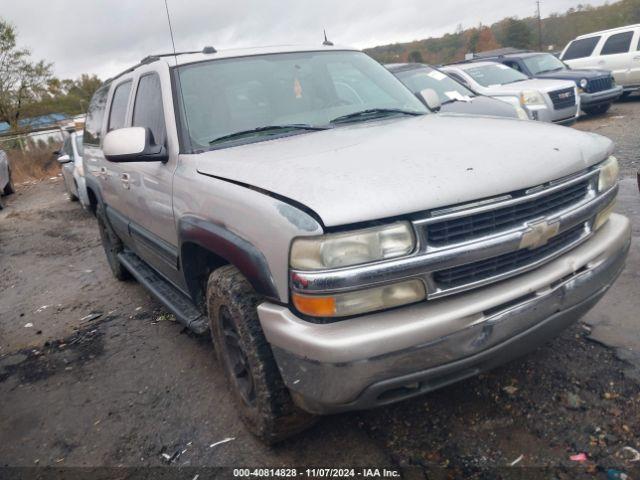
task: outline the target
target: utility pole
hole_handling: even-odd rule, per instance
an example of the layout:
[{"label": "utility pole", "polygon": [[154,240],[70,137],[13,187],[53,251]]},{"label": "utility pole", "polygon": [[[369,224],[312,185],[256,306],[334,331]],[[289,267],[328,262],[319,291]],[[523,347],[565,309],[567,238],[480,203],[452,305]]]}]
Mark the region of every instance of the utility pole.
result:
[{"label": "utility pole", "polygon": [[540,0],[536,0],[537,10],[538,33],[538,50],[542,52],[542,26],[541,19],[540,4]]}]

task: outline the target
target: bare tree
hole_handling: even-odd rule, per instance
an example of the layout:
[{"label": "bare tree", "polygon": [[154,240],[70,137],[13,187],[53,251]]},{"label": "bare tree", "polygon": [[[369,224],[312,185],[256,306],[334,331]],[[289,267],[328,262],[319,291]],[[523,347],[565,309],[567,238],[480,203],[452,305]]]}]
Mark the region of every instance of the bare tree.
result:
[{"label": "bare tree", "polygon": [[13,129],[17,129],[21,114],[26,104],[38,100],[47,87],[47,83],[52,75],[52,64],[41,61],[35,62],[31,60],[31,53],[28,48],[17,48],[16,33],[14,26],[0,18],[0,121],[8,122]]}]

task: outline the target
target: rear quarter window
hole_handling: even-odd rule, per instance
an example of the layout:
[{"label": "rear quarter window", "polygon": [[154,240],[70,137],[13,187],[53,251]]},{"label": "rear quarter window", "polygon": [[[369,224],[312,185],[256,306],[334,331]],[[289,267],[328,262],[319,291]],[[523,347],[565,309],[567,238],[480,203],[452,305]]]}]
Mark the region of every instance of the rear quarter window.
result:
[{"label": "rear quarter window", "polygon": [[127,106],[132,84],[130,80],[117,86],[114,92],[111,104],[108,127],[108,131],[125,127]]},{"label": "rear quarter window", "polygon": [[591,37],[572,41],[561,59],[565,60],[569,60],[583,58],[591,56],[595,48],[601,37],[597,36]]},{"label": "rear quarter window", "polygon": [[104,120],[107,98],[109,88],[107,84],[97,90],[94,94],[90,102],[85,123],[84,138],[84,143],[88,145],[99,146],[102,127]]},{"label": "rear quarter window", "polygon": [[629,31],[612,35],[608,38],[602,48],[601,55],[610,55],[615,54],[624,53],[628,52],[630,48],[633,35],[633,31]]}]

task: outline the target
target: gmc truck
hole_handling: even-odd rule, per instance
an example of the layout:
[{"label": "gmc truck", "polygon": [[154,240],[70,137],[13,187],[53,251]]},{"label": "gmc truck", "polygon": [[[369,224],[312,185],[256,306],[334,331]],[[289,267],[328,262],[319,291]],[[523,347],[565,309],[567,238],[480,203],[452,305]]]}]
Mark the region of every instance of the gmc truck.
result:
[{"label": "gmc truck", "polygon": [[108,263],[116,279],[136,278],[190,330],[210,336],[245,425],[264,442],[276,442],[311,425],[320,415],[386,405],[465,379],[532,350],[578,319],[602,297],[622,270],[630,242],[630,221],[612,212],[616,196],[618,169],[611,141],[601,136],[527,120],[435,114],[384,67],[358,50],[327,45],[306,47],[277,47],[220,51],[208,46],[203,51],[151,56],[107,82],[95,93],[89,108],[83,143],[87,193],[96,216]]}]

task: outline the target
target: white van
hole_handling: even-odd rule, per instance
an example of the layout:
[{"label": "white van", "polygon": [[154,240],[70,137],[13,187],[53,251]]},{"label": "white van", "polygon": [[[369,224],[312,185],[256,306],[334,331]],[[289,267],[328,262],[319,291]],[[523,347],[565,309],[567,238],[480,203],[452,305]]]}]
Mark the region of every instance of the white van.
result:
[{"label": "white van", "polygon": [[563,51],[560,58],[571,67],[580,69],[591,68],[606,69],[612,72],[617,83],[625,88],[623,95],[627,95],[633,91],[640,89],[640,24],[628,26],[582,35],[570,42]]}]

